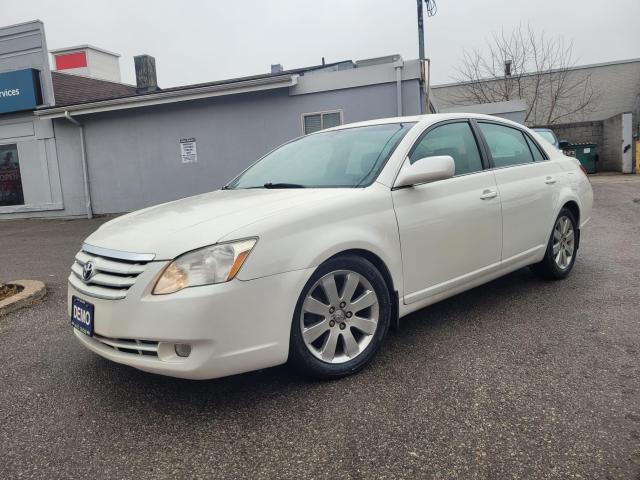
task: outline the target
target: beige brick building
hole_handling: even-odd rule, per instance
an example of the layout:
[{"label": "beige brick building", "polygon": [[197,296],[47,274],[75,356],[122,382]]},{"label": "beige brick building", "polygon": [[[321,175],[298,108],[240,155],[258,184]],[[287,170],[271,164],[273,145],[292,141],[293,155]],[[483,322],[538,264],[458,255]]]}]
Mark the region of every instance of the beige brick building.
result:
[{"label": "beige brick building", "polygon": [[[588,77],[595,97],[589,108],[576,113],[569,113],[574,109],[574,105],[568,104],[563,107],[565,111],[557,112],[562,117],[555,121],[549,122],[549,116],[544,103],[538,103],[530,113],[526,121],[528,126],[548,126],[554,130],[559,138],[565,139],[573,143],[598,143],[600,155],[598,166],[599,170],[610,170],[623,171],[629,160],[634,158],[634,142],[639,138],[640,100],[640,58],[573,67],[568,74],[576,79]],[[465,90],[467,86],[463,82],[432,86],[432,97],[437,108],[442,109],[460,108],[479,103],[468,100]],[[529,105],[533,105],[532,88],[524,88],[521,100]],[[503,80],[488,80],[488,82],[499,82]],[[499,102],[504,99],[494,99]]]}]

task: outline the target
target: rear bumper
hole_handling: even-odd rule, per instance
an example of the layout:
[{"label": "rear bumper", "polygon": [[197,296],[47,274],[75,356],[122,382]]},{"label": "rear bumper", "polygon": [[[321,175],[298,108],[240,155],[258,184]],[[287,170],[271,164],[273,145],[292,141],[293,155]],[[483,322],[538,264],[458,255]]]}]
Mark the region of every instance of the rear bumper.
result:
[{"label": "rear bumper", "polygon": [[[129,291],[124,299],[110,300],[95,298],[79,292],[70,283],[68,291],[68,312],[70,316],[71,298],[76,296],[94,304],[94,337],[90,337],[74,329],[75,337],[88,349],[110,360],[149,372],[188,379],[209,379],[274,366],[286,362],[288,356],[290,329],[297,299],[312,270],[300,270],[247,281],[234,280],[228,283],[189,288],[170,295],[155,296],[150,294],[151,281],[164,265],[158,262],[146,271]],[[175,343],[187,343],[192,347],[189,357],[178,357],[175,352]]]}]

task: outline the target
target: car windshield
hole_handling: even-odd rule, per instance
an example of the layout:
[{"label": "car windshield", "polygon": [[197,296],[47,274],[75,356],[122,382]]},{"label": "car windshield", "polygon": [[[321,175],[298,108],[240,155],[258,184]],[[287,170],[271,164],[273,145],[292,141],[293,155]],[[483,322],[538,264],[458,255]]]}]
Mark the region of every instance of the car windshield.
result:
[{"label": "car windshield", "polygon": [[311,134],[287,143],[268,154],[227,185],[224,189],[269,188],[296,188],[353,187],[367,186],[373,182],[399,142],[415,123],[391,123],[369,126],[355,127]]},{"label": "car windshield", "polygon": [[552,145],[556,145],[557,141],[553,132],[548,130],[535,130],[538,134]]}]

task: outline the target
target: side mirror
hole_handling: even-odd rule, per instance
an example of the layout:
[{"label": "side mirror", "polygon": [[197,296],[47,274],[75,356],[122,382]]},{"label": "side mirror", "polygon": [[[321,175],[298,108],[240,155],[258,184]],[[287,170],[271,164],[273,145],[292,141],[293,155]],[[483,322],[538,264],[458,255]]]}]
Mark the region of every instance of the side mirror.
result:
[{"label": "side mirror", "polygon": [[558,148],[562,150],[567,148],[570,146],[570,142],[569,142],[566,140],[559,140],[558,144]]},{"label": "side mirror", "polygon": [[450,155],[426,157],[417,160],[412,164],[406,161],[399,173],[394,186],[397,187],[406,187],[424,183],[428,183],[453,177],[455,172],[455,163]]}]

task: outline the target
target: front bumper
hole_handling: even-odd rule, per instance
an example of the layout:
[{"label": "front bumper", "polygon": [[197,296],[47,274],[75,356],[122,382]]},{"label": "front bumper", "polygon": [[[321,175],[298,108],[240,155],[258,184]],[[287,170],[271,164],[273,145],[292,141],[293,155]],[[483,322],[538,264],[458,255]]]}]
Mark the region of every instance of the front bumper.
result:
[{"label": "front bumper", "polygon": [[[125,298],[117,300],[98,299],[80,292],[69,283],[68,290],[68,313],[70,318],[72,296],[80,297],[94,305],[94,337],[90,337],[74,329],[75,336],[85,347],[110,360],[149,372],[188,379],[210,379],[278,365],[286,362],[288,356],[290,329],[297,299],[313,269],[294,271],[248,281],[234,280],[227,283],[190,288],[168,295],[151,295],[150,290],[156,276],[165,267],[166,262],[152,262],[127,293]],[[191,345],[191,354],[187,357],[177,357],[174,347],[177,342]]]}]

